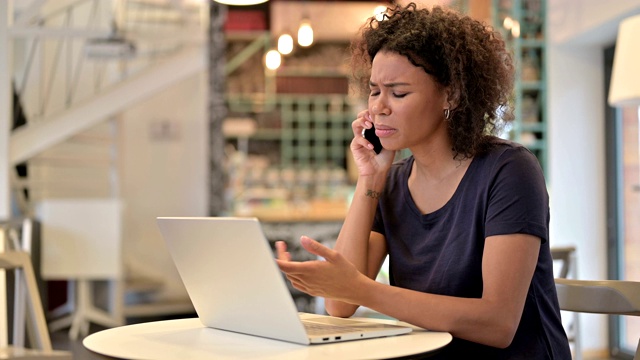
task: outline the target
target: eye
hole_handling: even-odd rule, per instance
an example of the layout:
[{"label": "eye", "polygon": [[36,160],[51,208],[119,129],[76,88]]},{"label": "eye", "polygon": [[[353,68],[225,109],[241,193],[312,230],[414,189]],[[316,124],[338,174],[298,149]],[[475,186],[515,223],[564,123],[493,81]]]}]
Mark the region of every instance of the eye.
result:
[{"label": "eye", "polygon": [[380,94],[380,91],[375,89],[371,89],[370,92],[369,96],[371,97],[372,96],[376,96]]},{"label": "eye", "polygon": [[394,93],[393,96],[397,98],[402,98],[406,96],[407,94],[408,96],[408,93],[404,93],[398,94]]}]

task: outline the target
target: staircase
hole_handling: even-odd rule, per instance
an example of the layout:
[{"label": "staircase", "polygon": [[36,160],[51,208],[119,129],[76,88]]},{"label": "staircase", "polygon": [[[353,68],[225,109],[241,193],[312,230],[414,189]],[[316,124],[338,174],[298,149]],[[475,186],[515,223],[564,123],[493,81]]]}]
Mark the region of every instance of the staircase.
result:
[{"label": "staircase", "polygon": [[[117,196],[117,117],[122,111],[175,83],[205,69],[203,9],[180,1],[115,1],[112,6],[100,0],[69,1],[53,0],[37,0],[22,8],[16,8],[16,18],[11,32],[15,49],[25,49],[21,52],[15,51],[17,58],[23,57],[26,61],[16,62],[13,71],[14,89],[21,111],[14,111],[16,125],[10,136],[10,165],[23,164],[33,176],[18,176],[12,183],[13,190],[18,193],[28,191],[32,197],[18,196],[20,211],[27,216],[33,213],[32,205],[39,199],[55,197],[82,196]],[[96,187],[96,176],[101,179]],[[68,189],[79,189],[78,194]]]},{"label": "staircase", "polygon": [[[119,159],[123,156],[120,141],[120,113],[171,86],[206,69],[206,50],[205,43],[207,7],[203,2],[172,0],[33,0],[29,1],[13,1],[14,17],[9,32],[15,59],[11,71],[14,95],[13,122],[9,140],[9,159],[11,188],[19,215],[27,217],[34,216],[38,202],[50,199],[119,198]],[[144,296],[161,287],[162,283],[156,279],[140,279],[126,274],[126,296]],[[152,315],[154,309],[135,307],[124,309],[125,316]],[[160,311],[192,310],[189,305],[159,305]]]}]

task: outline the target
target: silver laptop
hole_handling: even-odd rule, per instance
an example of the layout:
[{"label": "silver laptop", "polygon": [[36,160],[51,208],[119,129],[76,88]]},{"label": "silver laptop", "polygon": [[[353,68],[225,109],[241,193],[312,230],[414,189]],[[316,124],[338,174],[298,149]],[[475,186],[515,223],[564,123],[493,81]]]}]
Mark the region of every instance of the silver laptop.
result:
[{"label": "silver laptop", "polygon": [[204,217],[196,218],[158,217],[157,223],[199,318],[205,326],[229,331],[303,344],[325,343],[405,334],[411,332],[412,328],[298,312],[283,275],[276,264],[273,251],[263,233],[259,221],[255,218]]}]

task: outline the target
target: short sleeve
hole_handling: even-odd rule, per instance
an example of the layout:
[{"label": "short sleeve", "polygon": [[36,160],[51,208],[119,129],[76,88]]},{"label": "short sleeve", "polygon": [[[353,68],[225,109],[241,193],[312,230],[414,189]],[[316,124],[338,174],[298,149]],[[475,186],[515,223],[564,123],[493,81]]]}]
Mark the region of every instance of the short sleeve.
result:
[{"label": "short sleeve", "polygon": [[519,146],[511,148],[503,152],[492,170],[492,181],[489,188],[488,203],[485,224],[485,237],[517,233],[533,235],[541,238],[543,242],[548,242],[549,202],[544,175],[537,159],[528,149]]}]

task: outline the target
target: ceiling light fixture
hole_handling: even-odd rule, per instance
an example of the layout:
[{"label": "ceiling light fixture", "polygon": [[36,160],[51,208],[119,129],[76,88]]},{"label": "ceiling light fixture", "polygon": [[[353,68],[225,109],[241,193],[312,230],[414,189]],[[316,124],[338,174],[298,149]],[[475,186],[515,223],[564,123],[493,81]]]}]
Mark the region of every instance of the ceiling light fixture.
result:
[{"label": "ceiling light fixture", "polygon": [[384,16],[387,12],[387,6],[381,5],[377,6],[376,6],[373,12],[373,14],[376,20],[378,21],[382,21],[384,20]]},{"label": "ceiling light fixture", "polygon": [[281,57],[280,53],[276,50],[271,50],[266,53],[265,58],[265,64],[267,68],[271,70],[275,70],[279,68],[281,64]]},{"label": "ceiling light fixture", "polygon": [[225,5],[238,6],[242,6],[255,5],[263,3],[269,1],[267,0],[214,0],[214,1]]},{"label": "ceiling light fixture", "polygon": [[314,37],[314,33],[309,19],[304,17],[300,24],[298,31],[298,44],[303,47],[308,47],[313,43]]},{"label": "ceiling light fixture", "polygon": [[635,107],[640,122],[640,50],[637,39],[640,37],[640,15],[636,15],[622,21],[619,26],[615,49],[608,100],[609,105],[613,107],[633,109]]},{"label": "ceiling light fixture", "polygon": [[287,33],[283,33],[278,39],[277,48],[280,53],[284,55],[286,55],[290,54],[293,50],[294,42],[293,44],[293,39],[291,35]]},{"label": "ceiling light fixture", "polygon": [[615,107],[636,106],[640,106],[640,48],[638,45],[638,38],[640,38],[640,14],[626,19],[621,22],[619,27],[615,51],[611,82],[608,101],[610,105]]},{"label": "ceiling light fixture", "polygon": [[136,54],[136,47],[134,43],[123,35],[114,20],[111,26],[111,33],[108,37],[87,39],[84,45],[84,51],[88,58],[99,60],[104,60],[115,59],[122,60],[134,58]]}]

